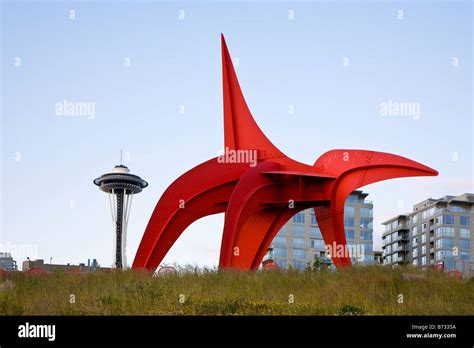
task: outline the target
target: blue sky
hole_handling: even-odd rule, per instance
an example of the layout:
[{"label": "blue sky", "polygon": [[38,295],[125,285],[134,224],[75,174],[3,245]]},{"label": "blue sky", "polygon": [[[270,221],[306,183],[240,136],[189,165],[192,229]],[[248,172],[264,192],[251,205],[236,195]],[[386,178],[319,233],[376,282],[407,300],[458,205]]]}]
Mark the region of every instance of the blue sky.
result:
[{"label": "blue sky", "polygon": [[[38,246],[38,257],[60,263],[79,263],[95,257],[103,266],[112,264],[112,227],[107,197],[92,184],[92,180],[118,163],[120,148],[127,154],[125,164],[148,181],[150,186],[133,200],[128,239],[128,258],[131,262],[151,213],[160,195],[175,178],[188,169],[218,154],[223,147],[222,90],[219,34],[224,33],[232,56],[238,58],[237,73],[249,106],[257,122],[273,143],[289,156],[306,163],[313,163],[320,154],[335,148],[370,149],[395,153],[413,159],[438,170],[439,177],[397,179],[374,184],[363,188],[374,202],[375,247],[380,246],[381,222],[395,214],[409,211],[414,204],[427,198],[473,191],[472,50],[472,3],[467,1],[443,2],[352,2],[348,1],[280,2],[124,2],[1,1],[1,77],[2,215],[0,243],[18,245],[33,244]],[[223,218],[219,215],[202,219],[188,228],[167,256],[164,262],[193,263],[211,265],[217,264]],[[56,115],[54,106],[63,100],[95,103],[95,118]],[[420,117],[381,115],[380,104],[388,101],[413,102],[420,106]]]}]

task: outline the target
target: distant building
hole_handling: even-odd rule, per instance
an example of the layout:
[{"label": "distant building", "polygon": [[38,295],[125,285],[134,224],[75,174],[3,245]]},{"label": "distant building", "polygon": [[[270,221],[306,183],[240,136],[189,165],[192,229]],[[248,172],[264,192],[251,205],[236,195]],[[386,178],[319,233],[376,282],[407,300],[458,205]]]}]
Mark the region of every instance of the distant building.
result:
[{"label": "distant building", "polygon": [[465,276],[473,276],[474,230],[474,194],[466,193],[459,196],[447,196],[437,199],[428,199],[415,205],[411,213],[396,216],[384,222],[385,228],[383,235],[383,252],[384,264],[389,265],[411,264],[425,268],[431,266],[435,266],[448,272],[455,271],[461,272]]},{"label": "distant building", "polygon": [[93,259],[91,263],[88,259],[88,264],[82,263],[78,265],[74,265],[66,264],[68,265],[58,264],[44,263],[44,260],[40,259],[36,260],[31,260],[25,260],[22,265],[22,269],[26,272],[32,270],[40,270],[46,272],[53,272],[57,271],[70,272],[76,272],[85,273],[99,271],[107,271],[112,269],[110,268],[103,268],[98,264],[96,259]]},{"label": "distant building", "polygon": [[374,249],[374,263],[377,264],[383,264],[383,251],[375,251]]},{"label": "distant building", "polygon": [[[285,224],[274,239],[271,244],[274,259],[281,269],[286,269],[290,267],[301,270],[315,263],[319,265],[326,265],[332,263],[326,254],[325,244],[316,220],[313,209],[308,209],[297,214]],[[346,200],[344,210],[344,223],[347,243],[348,247],[356,246],[360,247],[363,259],[352,258],[353,264],[370,264],[374,262],[373,245],[373,205],[371,201],[366,200],[368,194],[358,190],[351,193]]]},{"label": "distant building", "polygon": [[6,271],[16,271],[17,269],[17,264],[15,260],[12,257],[10,253],[2,252],[0,252],[0,269],[2,269]]}]

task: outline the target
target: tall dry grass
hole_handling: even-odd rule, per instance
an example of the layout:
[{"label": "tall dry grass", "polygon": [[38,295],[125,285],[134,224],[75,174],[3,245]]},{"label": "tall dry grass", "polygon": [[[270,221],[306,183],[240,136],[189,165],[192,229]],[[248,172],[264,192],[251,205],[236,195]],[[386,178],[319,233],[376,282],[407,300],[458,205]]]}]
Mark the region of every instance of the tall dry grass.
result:
[{"label": "tall dry grass", "polygon": [[470,315],[474,314],[474,280],[459,280],[433,270],[423,271],[409,267],[394,269],[378,266],[348,268],[338,271],[303,272],[291,271],[268,271],[250,272],[203,270],[193,271],[189,268],[174,275],[154,277],[146,273],[130,271],[79,275],[59,273],[35,275],[18,272],[7,277],[0,278],[0,315],[7,315]]}]

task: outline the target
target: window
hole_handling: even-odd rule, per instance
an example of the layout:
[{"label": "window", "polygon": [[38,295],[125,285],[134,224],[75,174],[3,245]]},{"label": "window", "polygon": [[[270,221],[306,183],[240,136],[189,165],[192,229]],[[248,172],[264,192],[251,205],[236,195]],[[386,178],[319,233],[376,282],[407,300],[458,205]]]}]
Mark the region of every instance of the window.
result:
[{"label": "window", "polygon": [[417,249],[413,249],[412,253],[412,257],[414,258],[418,256],[418,249],[416,248]]},{"label": "window", "polygon": [[412,264],[413,262],[413,266],[417,266],[418,264],[418,260],[416,259],[414,260],[413,260]]},{"label": "window", "polygon": [[465,212],[467,211],[465,207],[456,205],[451,205],[448,209],[449,211],[454,212]]},{"label": "window", "polygon": [[353,206],[346,206],[348,205],[344,206],[344,215],[347,216],[354,216],[355,214],[355,207]]},{"label": "window", "polygon": [[425,254],[426,254],[426,245],[423,245],[421,251],[422,255]]},{"label": "window", "polygon": [[470,238],[470,230],[465,228],[461,228],[460,231],[460,237],[463,238]]},{"label": "window", "polygon": [[454,216],[450,215],[443,215],[441,216],[442,220],[441,218],[441,223],[444,224],[450,225],[454,224]]},{"label": "window", "polygon": [[370,253],[372,253],[373,249],[373,244],[371,243],[363,243],[361,244],[363,248],[365,254]]},{"label": "window", "polygon": [[348,218],[344,218],[344,226],[348,227],[352,227],[353,229],[354,225],[354,218],[352,217],[346,217]]},{"label": "window", "polygon": [[427,210],[422,212],[422,218],[423,220],[428,218],[435,214],[435,208],[433,208],[435,207],[431,208]]},{"label": "window", "polygon": [[413,238],[413,245],[414,247],[417,246],[418,242],[418,237],[414,237],[416,238]]},{"label": "window", "polygon": [[310,215],[311,224],[313,225],[317,225],[317,221],[314,213],[314,210],[311,210]]},{"label": "window", "polygon": [[462,260],[469,261],[470,259],[470,252],[466,251],[460,251],[459,256],[460,254],[460,259]]},{"label": "window", "polygon": [[421,241],[422,245],[424,243],[426,243],[426,234],[422,234],[421,237]]},{"label": "window", "polygon": [[305,239],[303,238],[293,238],[293,245],[296,246],[304,246],[305,242]]},{"label": "window", "polygon": [[322,238],[322,236],[319,228],[317,227],[315,227],[311,226],[310,229],[310,236],[313,237],[318,238]]},{"label": "window", "polygon": [[373,219],[371,218],[361,218],[360,220],[360,224],[361,228],[368,229],[372,229],[372,223]]},{"label": "window", "polygon": [[392,250],[391,245],[388,245],[386,248],[386,253],[391,253],[391,248]]},{"label": "window", "polygon": [[304,249],[293,249],[293,255],[295,259],[306,259],[306,250]]},{"label": "window", "polygon": [[316,240],[311,240],[311,247],[317,249],[325,249],[325,244],[323,240],[321,239],[314,239]]},{"label": "window", "polygon": [[426,265],[426,256],[423,256],[421,260],[422,261],[422,265]]},{"label": "window", "polygon": [[346,203],[353,203],[357,202],[357,197],[352,195],[349,195],[346,200]]},{"label": "window", "polygon": [[352,229],[345,229],[346,239],[354,239],[354,230]]},{"label": "window", "polygon": [[413,227],[411,230],[412,236],[416,236],[417,234],[417,226]]},{"label": "window", "polygon": [[422,233],[425,232],[426,232],[427,228],[427,224],[426,223],[422,223]]},{"label": "window", "polygon": [[460,240],[460,249],[470,249],[470,240]]},{"label": "window", "polygon": [[296,260],[294,262],[294,268],[298,270],[304,270],[306,267],[306,263],[304,261],[300,261]]},{"label": "window", "polygon": [[360,210],[360,213],[362,217],[372,217],[373,215],[373,209],[371,208],[362,207]]},{"label": "window", "polygon": [[273,242],[275,244],[286,244],[286,237],[280,236],[277,235],[274,239]]},{"label": "window", "polygon": [[285,235],[286,231],[285,233],[285,227],[283,227],[279,230],[278,235]]},{"label": "window", "polygon": [[442,248],[453,248],[454,246],[454,241],[453,239],[449,239],[443,238],[444,239],[440,239],[436,240],[436,247],[437,249]]},{"label": "window", "polygon": [[305,230],[304,225],[293,225],[293,234],[296,236],[304,236],[305,234]]},{"label": "window", "polygon": [[285,248],[280,248],[276,247],[278,248],[274,248],[273,253],[274,253],[274,257],[285,258],[287,257],[287,249]]},{"label": "window", "polygon": [[305,216],[304,212],[300,212],[293,216],[293,222],[296,223],[303,223],[301,224],[305,223]]},{"label": "window", "polygon": [[286,260],[275,260],[275,261],[281,269],[286,269],[287,265],[287,264]]},{"label": "window", "polygon": [[445,260],[444,263],[444,270],[446,271],[450,271],[456,269],[456,262],[453,260]]},{"label": "window", "polygon": [[372,231],[368,230],[362,230],[360,234],[360,238],[361,240],[365,240],[367,241],[372,240]]},{"label": "window", "polygon": [[465,226],[469,226],[470,224],[470,220],[469,216],[460,216],[460,225]]},{"label": "window", "polygon": [[455,231],[453,227],[439,227],[435,229],[435,236],[438,237],[454,237],[454,235]]},{"label": "window", "polygon": [[416,215],[413,215],[412,219],[412,223],[414,224],[417,223],[418,219],[418,214],[414,214]]}]

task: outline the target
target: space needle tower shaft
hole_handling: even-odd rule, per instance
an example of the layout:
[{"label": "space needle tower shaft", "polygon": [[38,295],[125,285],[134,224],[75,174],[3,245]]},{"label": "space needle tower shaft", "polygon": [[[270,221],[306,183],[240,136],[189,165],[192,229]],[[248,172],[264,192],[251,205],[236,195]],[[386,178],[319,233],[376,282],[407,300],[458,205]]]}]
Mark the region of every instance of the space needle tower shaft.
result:
[{"label": "space needle tower shaft", "polygon": [[114,258],[115,256],[115,267],[120,269],[126,266],[126,239],[128,222],[131,208],[132,200],[134,195],[141,192],[144,188],[148,186],[148,183],[137,175],[131,174],[129,169],[122,164],[122,154],[120,164],[115,166],[110,173],[107,173],[95,179],[94,184],[98,186],[101,191],[108,193],[112,218],[114,227],[115,247]]}]

